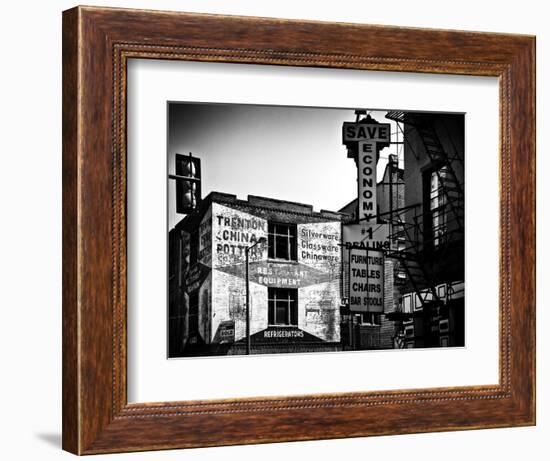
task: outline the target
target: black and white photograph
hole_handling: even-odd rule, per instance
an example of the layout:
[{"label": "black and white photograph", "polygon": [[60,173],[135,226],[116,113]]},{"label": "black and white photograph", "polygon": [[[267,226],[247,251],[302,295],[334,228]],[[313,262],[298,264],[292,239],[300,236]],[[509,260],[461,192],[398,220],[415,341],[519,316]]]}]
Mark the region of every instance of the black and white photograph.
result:
[{"label": "black and white photograph", "polygon": [[335,461],[364,456],[392,461],[394,456],[411,461],[473,461],[482,455],[500,461],[545,460],[550,438],[550,337],[545,331],[550,317],[550,181],[550,84],[550,30],[546,2],[463,1],[445,8],[436,0],[377,2],[342,1],[250,0],[60,0],[39,2],[4,2],[1,31],[4,47],[0,189],[2,200],[2,395],[2,460],[68,461],[72,455],[110,461]]},{"label": "black and white photograph", "polygon": [[465,114],[387,109],[303,107],[206,103],[172,101],[167,104],[168,281],[167,329],[169,358],[453,347],[465,347],[465,168]]}]

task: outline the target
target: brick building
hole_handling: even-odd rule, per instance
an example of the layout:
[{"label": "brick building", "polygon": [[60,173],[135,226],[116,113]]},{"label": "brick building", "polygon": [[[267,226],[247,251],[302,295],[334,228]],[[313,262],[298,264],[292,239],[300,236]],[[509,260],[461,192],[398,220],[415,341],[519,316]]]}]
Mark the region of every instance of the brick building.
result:
[{"label": "brick building", "polygon": [[401,333],[401,347],[439,347],[464,345],[464,262],[464,114],[440,114],[389,112],[386,117],[399,123],[404,127],[404,171],[403,178],[406,192],[404,206],[395,210],[388,217],[392,227],[390,239],[399,242],[399,251],[388,252],[386,257],[394,259],[404,277],[399,290],[401,294],[392,312],[388,312],[387,317],[395,321],[396,327]]},{"label": "brick building", "polygon": [[170,356],[240,354],[246,351],[246,248],[249,248],[250,329],[252,353],[331,351],[340,349],[341,253],[341,214],[327,211],[316,212],[308,205],[253,196],[241,201],[233,195],[212,192],[202,202],[197,213],[186,216],[169,232],[169,332]]}]

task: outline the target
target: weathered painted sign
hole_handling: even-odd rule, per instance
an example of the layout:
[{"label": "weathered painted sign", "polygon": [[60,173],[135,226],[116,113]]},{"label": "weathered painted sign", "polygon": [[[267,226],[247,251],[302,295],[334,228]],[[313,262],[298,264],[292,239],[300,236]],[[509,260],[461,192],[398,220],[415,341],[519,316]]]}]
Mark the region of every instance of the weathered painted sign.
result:
[{"label": "weathered painted sign", "polygon": [[209,209],[201,221],[199,228],[199,262],[207,266],[211,266],[212,262],[212,216],[211,209]]},{"label": "weathered painted sign", "polygon": [[254,343],[293,343],[305,341],[306,342],[319,342],[323,340],[303,330],[296,327],[272,327],[272,326],[251,336],[251,341]]},{"label": "weathered painted sign", "polygon": [[[257,283],[265,286],[287,288],[298,288],[328,282],[337,278],[341,267],[341,251],[340,247],[341,233],[341,225],[339,221],[334,222],[306,223],[298,225],[297,240],[297,260],[288,262],[259,259],[262,254],[266,256],[265,246],[257,246],[259,252],[251,252],[249,267],[249,278],[251,282]],[[254,217],[248,218],[232,216],[226,219],[222,214],[214,215],[218,243],[214,245],[215,259],[220,262],[216,267],[220,271],[241,278],[245,278],[245,259],[240,246],[234,244],[248,240],[248,246],[259,237],[251,231],[245,238],[242,234],[247,234],[246,230],[242,230],[244,225],[260,232],[264,227],[263,222]],[[234,264],[222,264],[233,260]]]},{"label": "weathered painted sign", "polygon": [[[287,288],[298,288],[330,281],[332,276],[329,273],[321,271],[303,264],[289,264],[274,262],[269,262],[265,261],[256,261],[249,264],[249,277],[250,281],[265,286]],[[218,270],[235,276],[243,279],[245,275],[245,264],[238,265],[226,266],[217,269]]]},{"label": "weathered painted sign", "polygon": [[[245,249],[254,245],[262,237],[267,237],[267,220],[252,215],[239,210],[234,209],[218,204],[213,204],[212,211],[212,234],[214,239],[213,248],[214,255],[212,265],[215,268],[242,263],[245,261]],[[262,260],[266,254],[266,248],[261,245],[256,245],[249,251],[250,261]]]},{"label": "weathered painted sign", "polygon": [[215,336],[214,337],[213,342],[222,344],[225,343],[233,343],[235,340],[235,324],[234,320],[228,320],[226,321],[222,321],[219,325]]},{"label": "weathered painted sign", "polygon": [[304,265],[296,265],[267,263],[258,263],[252,268],[253,274],[252,279],[258,283],[263,285],[290,288],[295,288],[323,282],[327,280],[326,274]]},{"label": "weathered painted sign", "polygon": [[339,268],[340,262],[340,250],[341,230],[339,221],[332,222],[310,223],[306,223],[298,225],[298,260],[299,262],[323,271],[329,273]]},{"label": "weathered painted sign", "polygon": [[185,278],[186,292],[188,293],[192,293],[199,289],[204,281],[207,277],[210,272],[210,268],[200,263],[190,266]]},{"label": "weathered painted sign", "polygon": [[[249,278],[251,322],[250,329],[253,336],[258,334],[257,340],[273,342],[278,338],[272,335],[283,335],[290,331],[288,326],[281,327],[282,333],[260,333],[268,327],[269,312],[268,291],[275,289],[296,290],[298,307],[297,316],[298,335],[304,334],[306,338],[316,337],[326,341],[336,342],[340,340],[339,318],[339,306],[341,298],[341,222],[338,215],[332,220],[310,222],[302,215],[296,215],[296,222],[292,222],[290,213],[283,212],[278,216],[260,209],[237,207],[226,204],[213,203],[211,219],[212,253],[212,305],[203,307],[210,316],[214,336],[221,322],[232,320],[235,326],[235,341],[241,341],[246,335],[246,266],[245,249],[252,247],[249,253]],[[269,259],[268,217],[274,221],[287,222],[296,226],[295,260]],[[300,338],[279,338],[291,342]],[[263,237],[267,240],[254,246]]]}]

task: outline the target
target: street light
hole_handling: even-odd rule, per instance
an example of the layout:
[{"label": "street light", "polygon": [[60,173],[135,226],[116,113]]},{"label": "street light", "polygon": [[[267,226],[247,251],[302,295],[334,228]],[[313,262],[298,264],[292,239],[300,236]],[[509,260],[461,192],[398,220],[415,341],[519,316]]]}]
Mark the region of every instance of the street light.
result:
[{"label": "street light", "polygon": [[254,244],[248,247],[245,247],[245,269],[246,291],[246,336],[247,340],[246,347],[246,352],[249,356],[251,351],[250,326],[251,321],[250,312],[249,274],[249,251],[258,245],[263,245],[266,241],[266,237],[260,237]]}]

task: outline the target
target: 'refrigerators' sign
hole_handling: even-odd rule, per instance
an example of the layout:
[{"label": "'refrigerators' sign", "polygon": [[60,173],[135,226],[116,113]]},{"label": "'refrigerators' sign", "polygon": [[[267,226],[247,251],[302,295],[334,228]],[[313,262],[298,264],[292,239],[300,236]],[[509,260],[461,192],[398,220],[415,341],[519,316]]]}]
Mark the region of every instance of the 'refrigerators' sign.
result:
[{"label": "'refrigerators' sign", "polygon": [[376,224],[360,223],[358,224],[344,225],[343,229],[344,249],[344,262],[347,276],[344,281],[347,285],[345,290],[348,294],[351,312],[367,312],[382,313],[384,309],[384,255],[383,250],[389,246],[389,226],[385,224]]}]

